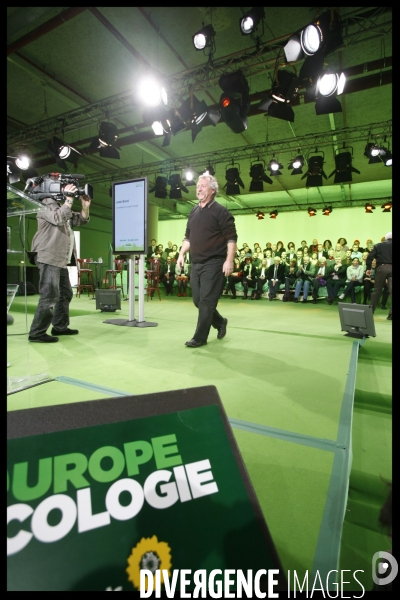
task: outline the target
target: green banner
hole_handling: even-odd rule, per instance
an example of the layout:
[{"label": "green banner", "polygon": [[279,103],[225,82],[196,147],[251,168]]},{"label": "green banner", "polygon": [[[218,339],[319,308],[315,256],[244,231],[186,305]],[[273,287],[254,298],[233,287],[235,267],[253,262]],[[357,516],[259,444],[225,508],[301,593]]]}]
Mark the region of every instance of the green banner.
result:
[{"label": "green banner", "polygon": [[7,487],[7,507],[8,591],[63,590],[116,590],[131,591],[139,589],[140,569],[165,569],[171,574],[175,569],[206,570],[207,574],[214,569],[253,570],[280,568],[275,550],[261,531],[259,517],[255,513],[217,404],[177,412],[8,440]]}]

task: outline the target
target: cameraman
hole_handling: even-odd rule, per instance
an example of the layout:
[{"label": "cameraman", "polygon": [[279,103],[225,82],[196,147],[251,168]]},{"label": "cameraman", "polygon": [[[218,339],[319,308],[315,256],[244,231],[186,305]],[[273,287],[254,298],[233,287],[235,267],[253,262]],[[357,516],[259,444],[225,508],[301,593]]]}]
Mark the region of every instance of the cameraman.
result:
[{"label": "cameraman", "polygon": [[[67,183],[62,190],[64,203],[52,197],[45,198],[41,201],[46,208],[44,212],[37,212],[38,229],[33,238],[31,250],[39,270],[39,302],[31,326],[29,334],[29,341],[45,343],[58,341],[58,335],[70,335],[79,334],[78,330],[69,329],[69,304],[73,296],[67,266],[71,261],[72,254],[76,252],[72,227],[83,225],[89,221],[90,197],[83,194],[79,196],[81,201],[81,212],[72,211],[74,196],[79,191],[74,183]],[[51,336],[45,332],[52,323]]]}]

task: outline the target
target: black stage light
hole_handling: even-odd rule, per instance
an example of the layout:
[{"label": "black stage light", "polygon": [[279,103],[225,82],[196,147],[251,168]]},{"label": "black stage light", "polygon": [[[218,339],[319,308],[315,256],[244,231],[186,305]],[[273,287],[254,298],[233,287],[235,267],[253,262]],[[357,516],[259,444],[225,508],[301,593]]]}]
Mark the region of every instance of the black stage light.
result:
[{"label": "black stage light", "polygon": [[223,93],[220,98],[219,105],[221,118],[234,133],[240,133],[247,129],[248,120],[247,116],[250,108],[249,89],[248,83],[241,70],[228,74],[223,74],[218,81]]},{"label": "black stage light", "polygon": [[392,153],[388,150],[387,149],[382,157],[383,163],[384,161],[385,166],[390,167],[392,166]]},{"label": "black stage light", "polygon": [[338,13],[333,9],[328,9],[297,33],[292,36],[285,46],[284,50],[287,62],[293,62],[302,59],[306,54],[306,57],[312,57],[319,53],[325,56],[331,53],[343,44],[342,31],[342,22]]},{"label": "black stage light", "polygon": [[365,205],[365,212],[368,213],[373,213],[373,210],[375,210],[375,206],[371,205],[373,204],[368,202]]},{"label": "black stage light", "polygon": [[328,179],[323,169],[324,159],[324,155],[323,153],[320,155],[314,155],[308,158],[308,163],[307,172],[303,175],[301,179],[303,179],[307,177],[306,182],[306,188],[311,187],[317,187],[322,186],[322,177]]},{"label": "black stage light", "polygon": [[252,179],[249,188],[249,192],[261,192],[264,190],[263,183],[264,182],[271,184],[274,182],[266,175],[265,170],[265,165],[262,163],[253,163],[251,165],[249,174]]},{"label": "black stage light", "polygon": [[310,207],[308,209],[308,213],[310,217],[316,216],[317,212],[318,211],[314,208]]},{"label": "black stage light", "polygon": [[272,158],[269,163],[267,168],[270,172],[270,176],[280,175],[282,174],[280,170],[284,168],[282,164],[274,158]]},{"label": "black stage light", "polygon": [[274,210],[269,213],[270,218],[275,219],[277,218],[278,212],[277,210]]},{"label": "black stage light", "polygon": [[118,131],[116,125],[112,123],[108,122],[101,122],[99,129],[99,134],[98,138],[99,144],[99,153],[100,157],[107,158],[119,159],[120,158],[118,150],[116,149],[118,136]]},{"label": "black stage light", "polygon": [[375,143],[369,142],[368,144],[367,142],[364,152],[364,156],[369,159],[369,164],[373,164],[382,162],[380,150],[380,147]]},{"label": "black stage light", "polygon": [[381,212],[391,212],[392,204],[391,202],[385,202],[384,205],[383,204],[381,208],[384,210]]},{"label": "black stage light", "polygon": [[[47,152],[54,158],[57,165],[62,169],[67,170],[67,166],[66,161],[75,163],[79,155],[77,151],[70,147],[60,138],[53,136],[48,143],[47,148]],[[72,152],[68,152],[68,148],[70,148]],[[71,162],[71,158],[74,159]]]},{"label": "black stage light", "polygon": [[325,97],[321,96],[321,97],[317,98],[315,104],[315,111],[317,115],[323,115],[342,112],[342,107],[340,102],[337,98],[333,96],[329,97]]},{"label": "black stage light", "polygon": [[290,103],[297,97],[299,88],[299,78],[293,73],[281,69],[277,71],[274,82],[272,86],[270,95],[269,95],[262,99],[258,106],[258,110],[265,110],[269,116],[292,122],[294,122],[294,113]]},{"label": "black stage light", "polygon": [[214,176],[215,174],[215,170],[213,166],[212,166],[210,162],[201,174],[204,175],[209,175]]},{"label": "black stage light", "polygon": [[329,216],[332,212],[332,207],[324,207],[322,210],[323,215],[325,216]]},{"label": "black stage light", "polygon": [[182,199],[182,189],[186,193],[190,192],[189,191],[186,186],[182,183],[180,174],[171,174],[169,178],[168,183],[170,185],[170,189],[169,198],[172,199]]},{"label": "black stage light", "polygon": [[139,102],[148,106],[167,105],[168,99],[166,88],[159,82],[164,78],[156,74],[150,73],[145,75],[140,79],[138,87]]},{"label": "black stage light", "polygon": [[241,178],[240,179],[239,169],[234,167],[226,168],[226,175],[225,175],[227,183],[223,187],[228,195],[233,195],[240,194],[239,185],[244,190],[244,184]]},{"label": "black stage light", "polygon": [[288,170],[292,170],[291,176],[292,175],[302,174],[303,172],[302,167],[303,169],[304,163],[304,158],[302,155],[298,155],[292,160],[290,162],[288,166]]},{"label": "black stage light", "polygon": [[239,19],[239,24],[242,35],[249,35],[253,33],[257,28],[260,23],[264,19],[265,15],[263,7],[254,7],[247,12],[244,16]]},{"label": "black stage light", "polygon": [[348,151],[343,152],[335,154],[335,168],[329,176],[330,177],[335,174],[334,183],[348,183],[352,181],[352,173],[354,172],[360,174],[359,170],[352,166],[352,154]]},{"label": "black stage light", "polygon": [[193,44],[196,50],[202,50],[207,47],[211,47],[214,43],[215,31],[211,24],[204,26],[204,22],[201,30],[200,30],[192,36]]},{"label": "black stage light", "polygon": [[153,188],[149,190],[149,194],[155,192],[155,197],[163,199],[167,198],[168,193],[167,192],[167,178],[163,176],[157,176],[156,179],[155,183]]},{"label": "black stage light", "polygon": [[262,211],[257,211],[256,215],[258,220],[263,220],[265,215]]}]

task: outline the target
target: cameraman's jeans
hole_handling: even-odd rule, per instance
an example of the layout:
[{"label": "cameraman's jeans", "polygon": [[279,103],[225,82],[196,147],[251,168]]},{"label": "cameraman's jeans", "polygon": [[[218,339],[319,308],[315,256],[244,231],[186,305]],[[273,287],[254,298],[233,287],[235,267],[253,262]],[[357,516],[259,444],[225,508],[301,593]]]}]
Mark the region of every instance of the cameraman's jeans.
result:
[{"label": "cameraman's jeans", "polygon": [[37,261],[40,276],[39,289],[39,302],[30,328],[29,336],[34,337],[44,335],[51,323],[56,330],[63,331],[69,326],[69,304],[73,296],[73,292],[70,283],[68,269],[42,263]]}]

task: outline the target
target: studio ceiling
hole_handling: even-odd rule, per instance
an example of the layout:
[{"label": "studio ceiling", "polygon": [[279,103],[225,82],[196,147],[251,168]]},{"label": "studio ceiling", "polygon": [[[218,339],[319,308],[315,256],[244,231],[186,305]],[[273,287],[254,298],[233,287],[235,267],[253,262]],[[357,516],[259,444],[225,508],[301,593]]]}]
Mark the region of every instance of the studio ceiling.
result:
[{"label": "studio ceiling", "polygon": [[[343,45],[325,58],[325,65],[347,74],[345,93],[340,98],[342,112],[316,116],[315,102],[308,102],[302,89],[293,108],[295,116],[293,123],[268,116],[257,108],[260,100],[271,87],[277,67],[298,73],[303,61],[286,66],[283,48],[290,36],[313,20],[317,13],[315,7],[265,8],[264,31],[260,37],[241,36],[238,19],[251,7],[214,8],[200,7],[62,7],[7,7],[7,155],[14,156],[23,146],[31,151],[39,174],[61,170],[46,150],[52,134],[62,138],[82,153],[76,165],[69,165],[68,172],[84,174],[95,190],[91,214],[111,220],[110,183],[147,174],[151,188],[158,174],[182,173],[186,164],[201,172],[211,162],[220,185],[220,200],[235,214],[273,210],[304,210],[311,205],[318,208],[360,206],[370,200],[383,201],[391,197],[392,170],[382,163],[370,165],[363,154],[367,141],[379,140],[392,149],[392,16],[390,7],[337,7],[343,22]],[[224,122],[204,126],[193,141],[190,129],[172,136],[168,146],[143,121],[143,106],[138,102],[137,83],[140,77],[153,69],[164,76],[169,95],[169,107],[177,107],[191,94],[217,108],[222,91],[218,83],[221,75],[241,69],[250,86],[250,109],[247,129],[241,134],[234,134]],[[298,150],[305,155],[318,151],[324,154],[324,171],[329,176],[335,168],[334,155],[344,147],[353,153],[353,165],[361,174],[354,173],[352,182],[333,185],[333,176],[324,181],[322,186],[306,188],[301,175],[292,176],[287,166]],[[89,147],[102,121],[110,121],[118,127],[119,160],[102,158]],[[272,185],[265,183],[263,193],[249,193],[251,163],[263,161],[267,164],[274,154],[283,165],[282,175],[274,177]],[[189,187],[182,200],[158,199],[149,193],[149,203],[159,205],[159,219],[185,218],[195,201],[194,187]],[[210,61],[205,53],[193,49],[192,36],[203,24],[212,23],[215,31],[215,51]],[[245,187],[236,196],[228,196],[224,190],[226,169],[233,164],[238,167]],[[24,188],[23,181],[15,187]]]}]

